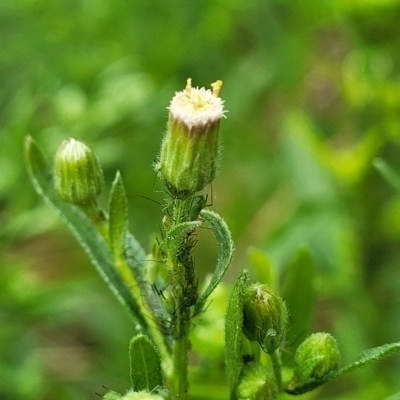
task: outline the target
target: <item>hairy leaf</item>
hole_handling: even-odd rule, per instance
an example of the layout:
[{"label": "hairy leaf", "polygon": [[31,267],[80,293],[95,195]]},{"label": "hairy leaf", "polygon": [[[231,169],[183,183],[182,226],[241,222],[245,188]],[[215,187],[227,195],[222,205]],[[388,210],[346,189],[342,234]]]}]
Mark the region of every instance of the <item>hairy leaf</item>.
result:
[{"label": "hairy leaf", "polygon": [[126,194],[120,173],[118,171],[112,185],[109,202],[109,229],[110,243],[115,257],[119,258],[123,256],[125,249],[126,239],[128,226],[127,219],[127,201]]},{"label": "hairy leaf", "polygon": [[202,309],[208,297],[213,291],[221,280],[229,266],[233,257],[234,245],[231,234],[225,221],[215,212],[207,210],[202,210],[200,214],[201,218],[208,222],[214,234],[218,244],[218,255],[217,264],[210,282],[208,286],[199,298],[195,306],[195,313],[200,312]]},{"label": "hairy leaf", "polygon": [[114,260],[108,245],[96,228],[92,224],[83,212],[77,207],[63,201],[54,190],[51,180],[51,173],[43,155],[32,138],[27,136],[26,143],[26,159],[30,178],[37,192],[45,201],[52,208],[58,213],[88,255],[92,263],[111,290],[119,300],[126,308],[134,321],[135,330],[138,332],[142,331],[151,336],[148,324],[143,315],[139,305],[132,293],[115,267]]},{"label": "hairy leaf", "polygon": [[175,259],[182,245],[188,234],[193,231],[199,226],[201,225],[201,221],[188,221],[190,222],[185,222],[177,224],[171,229],[166,233],[165,244],[164,244],[168,250],[168,254],[171,259]]},{"label": "hairy leaf", "polygon": [[367,365],[371,363],[379,361],[386,357],[400,352],[400,342],[396,342],[394,343],[386,344],[381,346],[366,350],[359,354],[355,361],[334,372],[327,374],[323,379],[319,380],[313,379],[307,382],[294,386],[289,385],[289,387],[285,392],[292,394],[301,394],[312,390],[324,384],[345,374]]},{"label": "hairy leaf", "polygon": [[229,391],[231,400],[235,400],[236,396],[235,392],[239,382],[239,378],[243,365],[243,361],[241,353],[242,330],[243,320],[243,293],[246,287],[248,276],[248,272],[245,270],[239,274],[232,291],[228,304],[225,325],[225,363],[228,380]]},{"label": "hairy leaf", "polygon": [[132,387],[135,391],[146,390],[151,391],[156,387],[162,385],[162,379],[160,359],[158,352],[147,336],[140,334],[132,339],[129,346],[130,364],[130,375]]},{"label": "hairy leaf", "polygon": [[355,361],[342,368],[337,371],[332,375],[326,378],[328,381],[336,378],[341,376],[346,373],[351,372],[361,367],[380,360],[388,356],[393,355],[400,352],[400,342],[396,342],[394,343],[386,344],[381,346],[366,350],[359,354]]}]

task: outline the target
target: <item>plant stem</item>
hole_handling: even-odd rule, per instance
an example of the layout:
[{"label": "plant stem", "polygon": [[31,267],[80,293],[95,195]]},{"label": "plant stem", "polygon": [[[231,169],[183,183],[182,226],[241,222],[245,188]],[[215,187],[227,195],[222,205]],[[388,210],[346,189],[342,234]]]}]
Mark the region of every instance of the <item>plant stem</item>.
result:
[{"label": "plant stem", "polygon": [[281,389],[282,383],[282,372],[281,368],[282,366],[281,362],[281,358],[279,349],[277,349],[272,353],[270,354],[270,358],[271,360],[274,373],[279,390]]},{"label": "plant stem", "polygon": [[[174,322],[174,326],[172,335],[174,340],[173,346],[172,363],[172,371],[170,377],[170,384],[172,392],[179,400],[183,400],[187,399],[188,384],[188,357],[190,346],[189,339],[191,307],[195,302],[197,298],[197,281],[194,275],[194,268],[193,261],[191,257],[191,240],[188,236],[180,245],[179,255],[167,248],[165,249],[168,263],[170,269],[169,274],[169,283],[171,284],[175,307],[172,311],[172,315]],[[168,231],[176,225],[189,220],[190,210],[193,197],[193,193],[187,191],[183,192],[179,192],[177,198],[173,199],[171,212],[167,213],[168,225],[164,225],[165,233],[168,236]],[[166,199],[166,204],[171,204],[170,199]]]},{"label": "plant stem", "polygon": [[83,205],[79,206],[83,212],[84,212],[106,241],[109,244],[109,235],[107,221],[105,216],[102,210],[98,206],[96,201]]},{"label": "plant stem", "polygon": [[179,400],[183,400],[187,399],[188,384],[187,377],[189,346],[188,331],[183,336],[178,339],[174,341],[173,354],[173,373],[171,379],[171,387],[172,391],[176,396]]}]

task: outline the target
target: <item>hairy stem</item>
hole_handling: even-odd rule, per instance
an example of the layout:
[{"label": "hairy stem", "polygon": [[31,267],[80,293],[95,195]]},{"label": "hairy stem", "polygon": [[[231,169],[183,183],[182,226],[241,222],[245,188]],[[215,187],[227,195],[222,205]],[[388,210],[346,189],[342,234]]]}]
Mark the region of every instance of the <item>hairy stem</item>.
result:
[{"label": "hairy stem", "polygon": [[[194,264],[191,255],[193,244],[189,234],[179,245],[179,251],[175,252],[167,248],[165,249],[169,275],[168,279],[171,285],[175,308],[172,312],[172,317],[174,321],[174,326],[172,334],[173,339],[172,370],[170,377],[170,381],[171,389],[177,398],[182,399],[187,399],[188,383],[188,355],[190,347],[189,339],[191,307],[197,300],[197,281],[194,271]],[[168,225],[164,225],[165,233],[167,236],[169,230],[174,228],[176,225],[190,220],[190,210],[193,197],[193,192],[179,192],[177,197],[173,200],[172,205],[167,212]],[[168,204],[168,198],[165,203]]]},{"label": "hairy stem", "polygon": [[271,352],[270,357],[272,364],[273,369],[277,384],[278,388],[281,389],[282,383],[282,373],[281,369],[282,365],[281,362],[281,358],[279,349],[277,349],[272,353]]}]

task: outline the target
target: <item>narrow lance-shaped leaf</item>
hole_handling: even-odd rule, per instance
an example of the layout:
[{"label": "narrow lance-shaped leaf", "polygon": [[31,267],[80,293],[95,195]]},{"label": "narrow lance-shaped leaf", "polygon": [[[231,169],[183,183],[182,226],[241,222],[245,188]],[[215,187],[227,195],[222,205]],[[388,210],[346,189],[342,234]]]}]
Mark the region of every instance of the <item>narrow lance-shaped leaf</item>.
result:
[{"label": "narrow lance-shaped leaf", "polygon": [[239,378],[243,365],[243,361],[241,353],[242,332],[243,320],[243,293],[246,287],[248,276],[248,272],[245,270],[239,274],[232,291],[228,304],[225,323],[225,361],[230,397],[231,400],[237,399],[235,392],[239,382]]},{"label": "narrow lance-shaped leaf", "polygon": [[114,256],[114,261],[125,282],[131,289],[137,299],[142,295],[140,293],[143,282],[143,276],[144,270],[143,266],[145,259],[144,252],[139,244],[135,242],[135,238],[128,232],[128,202],[122,178],[118,171],[113,182],[111,189],[109,204],[109,212],[108,221],[110,246]]},{"label": "narrow lance-shaped leaf", "polygon": [[128,231],[127,233],[124,254],[125,260],[130,269],[135,277],[135,280],[140,284],[144,279],[143,275],[146,262],[146,254],[144,250],[136,238]]},{"label": "narrow lance-shaped leaf", "polygon": [[135,391],[146,390],[151,391],[156,387],[162,385],[162,379],[160,359],[158,352],[147,336],[140,334],[131,340],[129,348],[130,362],[130,375],[132,387]]},{"label": "narrow lance-shaped leaf", "polygon": [[361,367],[369,364],[373,362],[379,361],[388,356],[393,355],[400,352],[400,342],[393,343],[387,344],[381,346],[366,350],[359,354],[355,361],[340,369],[333,374],[327,377],[326,382],[341,376],[346,373],[351,372]]},{"label": "narrow lance-shaped leaf", "polygon": [[214,290],[223,277],[231,262],[234,250],[234,244],[228,227],[224,220],[215,212],[208,210],[202,210],[200,214],[201,218],[208,222],[216,238],[218,245],[218,255],[217,264],[210,282],[208,286],[199,298],[195,306],[195,314],[203,309],[205,303],[208,297]]},{"label": "narrow lance-shaped leaf", "polygon": [[50,170],[41,152],[34,141],[31,137],[27,137],[26,142],[26,158],[29,174],[34,187],[39,195],[44,199],[46,203],[58,213],[88,255],[96,269],[115,295],[126,308],[134,320],[136,332],[142,331],[150,335],[149,327],[136,300],[116,269],[112,255],[107,244],[104,239],[82,211],[78,208],[62,200],[55,191],[52,184]]},{"label": "narrow lance-shaped leaf", "polygon": [[345,366],[338,370],[327,375],[322,380],[311,380],[302,384],[286,390],[287,393],[298,395],[312,390],[332,380],[340,377],[345,374],[367,365],[371,363],[379,361],[386,357],[400,352],[400,342],[396,342],[394,343],[386,344],[381,346],[366,350],[359,354],[355,361]]},{"label": "narrow lance-shaped leaf", "polygon": [[115,257],[119,258],[123,256],[125,248],[127,232],[127,201],[126,194],[120,173],[118,171],[111,187],[109,206],[109,229],[110,243]]},{"label": "narrow lance-shaped leaf", "polygon": [[139,285],[143,281],[143,277],[146,254],[142,247],[136,239],[128,230],[128,203],[125,190],[120,173],[118,171],[112,185],[109,204],[109,234],[114,256],[117,259],[124,259],[136,281]]}]

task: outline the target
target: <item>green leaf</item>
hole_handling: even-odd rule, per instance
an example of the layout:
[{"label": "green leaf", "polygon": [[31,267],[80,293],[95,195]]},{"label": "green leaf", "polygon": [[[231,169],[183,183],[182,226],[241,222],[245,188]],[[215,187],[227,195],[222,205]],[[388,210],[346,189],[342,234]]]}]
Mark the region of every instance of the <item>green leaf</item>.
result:
[{"label": "green leaf", "polygon": [[312,257],[308,249],[302,248],[297,253],[288,270],[282,295],[288,307],[291,323],[290,329],[288,329],[286,340],[289,344],[289,351],[281,355],[285,364],[294,359],[291,355],[309,332],[311,326],[313,309],[315,302],[314,275],[314,269]]},{"label": "green leaf", "polygon": [[400,192],[400,176],[383,160],[379,158],[378,158],[374,160],[373,164],[375,167],[381,174],[386,180],[389,183],[397,190]]},{"label": "green leaf", "polygon": [[243,293],[246,287],[248,278],[248,272],[244,269],[239,275],[234,285],[228,304],[225,325],[225,363],[231,400],[236,399],[236,390],[243,365],[243,361],[241,353],[242,332],[243,318]]},{"label": "green leaf", "polygon": [[189,233],[193,231],[199,226],[201,225],[201,221],[191,221],[189,222],[185,222],[177,224],[171,229],[166,233],[165,243],[163,245],[168,249],[167,252],[168,255],[172,260],[177,258],[178,253],[184,241]]},{"label": "green leaf", "polygon": [[125,249],[126,239],[128,226],[127,219],[127,201],[126,194],[120,173],[118,171],[111,188],[109,204],[109,229],[110,243],[114,256],[118,258],[123,257]]},{"label": "green leaf", "polygon": [[300,385],[293,387],[289,387],[285,392],[292,394],[301,394],[307,392],[332,380],[340,377],[345,374],[367,365],[371,363],[379,361],[386,357],[400,352],[400,342],[393,343],[387,344],[381,346],[366,350],[359,354],[355,361],[345,366],[338,370],[327,375],[321,380],[317,380],[313,379]]},{"label": "green leaf", "polygon": [[269,400],[274,400],[277,398],[278,388],[274,374],[271,368],[259,363],[251,363],[244,366],[240,378],[240,382],[236,391],[239,399]]},{"label": "green leaf", "polygon": [[379,361],[388,356],[393,355],[400,352],[400,342],[393,343],[387,344],[381,346],[366,350],[359,354],[354,362],[349,364],[335,372],[334,374],[327,377],[327,381],[334,379],[341,376],[346,373],[351,372],[361,367],[377,361]]},{"label": "green leaf", "polygon": [[125,250],[124,254],[125,260],[127,264],[132,272],[134,276],[136,281],[140,284],[144,281],[144,275],[146,260],[147,255],[140,244],[137,240],[131,233],[127,232]]},{"label": "green leaf", "polygon": [[259,249],[255,247],[250,247],[248,250],[248,254],[252,265],[256,271],[257,275],[257,280],[262,283],[266,284],[271,287],[276,289],[278,285],[277,279],[277,275],[276,266],[273,261],[264,251]]},{"label": "green leaf", "polygon": [[92,263],[108,286],[118,299],[125,307],[133,319],[136,332],[142,331],[149,335],[151,335],[149,326],[141,311],[139,304],[133,296],[131,290],[127,287],[115,266],[113,257],[107,243],[83,212],[78,208],[62,200],[55,191],[52,184],[50,170],[41,152],[34,141],[31,137],[27,137],[25,145],[26,159],[29,175],[34,187],[39,195],[43,198],[46,203],[56,211],[71,231],[77,240],[88,255]]},{"label": "green leaf", "polygon": [[129,348],[130,362],[130,377],[132,386],[135,391],[146,390],[151,391],[156,387],[162,385],[162,379],[160,359],[158,352],[147,336],[140,334],[131,340]]},{"label": "green leaf", "polygon": [[208,222],[214,234],[218,244],[218,255],[217,264],[212,277],[208,286],[199,298],[195,306],[194,314],[195,314],[201,311],[208,297],[214,290],[223,277],[231,262],[234,250],[234,244],[228,227],[224,220],[215,212],[208,210],[202,210],[200,214],[201,218]]}]

